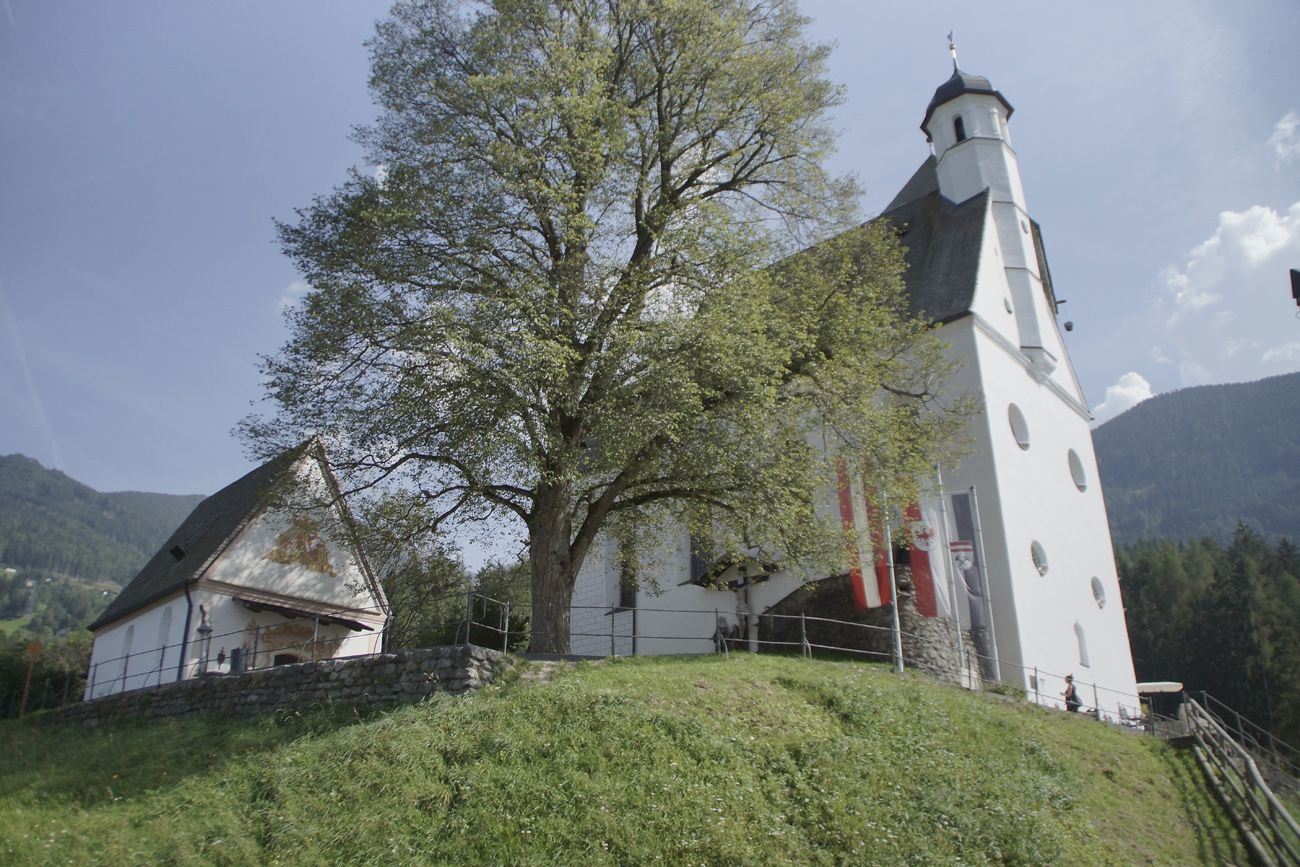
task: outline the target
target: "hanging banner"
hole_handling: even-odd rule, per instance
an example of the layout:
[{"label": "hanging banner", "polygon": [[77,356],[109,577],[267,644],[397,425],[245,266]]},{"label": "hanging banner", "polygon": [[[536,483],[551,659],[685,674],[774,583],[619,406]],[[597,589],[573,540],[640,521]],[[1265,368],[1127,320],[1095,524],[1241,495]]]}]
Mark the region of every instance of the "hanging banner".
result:
[{"label": "hanging banner", "polygon": [[983,602],[984,596],[975,544],[975,527],[970,493],[963,492],[951,494],[952,513],[954,518],[953,531],[956,537],[950,544],[951,560],[957,577],[961,579],[959,587],[964,590],[970,621],[973,628],[982,627],[986,621]]}]

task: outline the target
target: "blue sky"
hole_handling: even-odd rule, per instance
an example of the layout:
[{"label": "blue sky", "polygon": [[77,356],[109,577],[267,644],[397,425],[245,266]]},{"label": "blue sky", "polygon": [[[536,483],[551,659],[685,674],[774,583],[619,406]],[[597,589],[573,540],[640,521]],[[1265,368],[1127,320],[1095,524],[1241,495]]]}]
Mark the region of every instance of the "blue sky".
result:
[{"label": "blue sky", "polygon": [[[232,429],[260,394],[257,356],[275,351],[286,336],[280,313],[304,287],[275,244],[273,223],[338,183],[364,158],[348,131],[373,119],[364,41],[389,4],[349,0],[62,2],[58,0],[0,0],[0,454],[20,451],[99,489],[211,493],[250,468]],[[944,34],[955,29],[963,69],[988,76],[1016,108],[1011,125],[1031,212],[1042,225],[1063,315],[1077,324],[1067,342],[1088,399],[1104,419],[1144,396],[1194,384],[1239,381],[1300,369],[1300,325],[1289,295],[1286,268],[1300,267],[1300,8],[1293,0],[1055,4],[1021,2],[880,4],[807,0],[814,38],[838,41],[830,70],[849,98],[835,119],[843,134],[835,168],[856,173],[866,189],[865,214],[878,213],[928,153],[918,125],[934,88],[951,72]]]}]

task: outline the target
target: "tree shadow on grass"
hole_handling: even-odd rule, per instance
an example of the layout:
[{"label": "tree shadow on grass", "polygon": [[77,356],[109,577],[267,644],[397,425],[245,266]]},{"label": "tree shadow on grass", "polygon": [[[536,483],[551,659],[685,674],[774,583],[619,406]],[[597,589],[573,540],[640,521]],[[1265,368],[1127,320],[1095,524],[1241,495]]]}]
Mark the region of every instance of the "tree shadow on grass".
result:
[{"label": "tree shadow on grass", "polygon": [[1197,847],[1203,863],[1227,864],[1247,862],[1247,853],[1229,816],[1215,797],[1190,752],[1170,747],[1160,751],[1161,760],[1168,773],[1179,801],[1196,838]]}]

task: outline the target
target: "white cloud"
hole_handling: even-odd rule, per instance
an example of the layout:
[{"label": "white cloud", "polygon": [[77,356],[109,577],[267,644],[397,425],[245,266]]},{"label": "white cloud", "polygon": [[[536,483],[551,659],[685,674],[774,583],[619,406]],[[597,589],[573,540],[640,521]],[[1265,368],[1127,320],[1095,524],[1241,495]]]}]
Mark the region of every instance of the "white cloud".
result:
[{"label": "white cloud", "polygon": [[1268,349],[1259,360],[1266,364],[1282,363],[1287,364],[1300,364],[1300,341],[1294,341]]},{"label": "white cloud", "polygon": [[1296,340],[1298,330],[1288,286],[1287,269],[1300,261],[1300,201],[1283,212],[1263,205],[1221,213],[1214,234],[1190,250],[1183,265],[1166,268],[1160,277],[1166,293],[1156,298],[1132,324],[1130,339],[1149,343],[1148,356],[1175,370],[1181,386],[1223,382],[1247,381],[1300,369],[1300,350]]},{"label": "white cloud", "polygon": [[1267,142],[1268,146],[1272,148],[1278,159],[1279,166],[1300,157],[1300,114],[1294,110],[1290,111],[1277,122],[1271,135]]},{"label": "white cloud", "polygon": [[293,281],[283,290],[277,304],[278,309],[285,310],[296,305],[310,290],[311,287],[304,281]]},{"label": "white cloud", "polygon": [[1131,408],[1154,395],[1150,384],[1139,372],[1131,371],[1120,376],[1116,383],[1107,387],[1104,400],[1092,409],[1097,425]]}]

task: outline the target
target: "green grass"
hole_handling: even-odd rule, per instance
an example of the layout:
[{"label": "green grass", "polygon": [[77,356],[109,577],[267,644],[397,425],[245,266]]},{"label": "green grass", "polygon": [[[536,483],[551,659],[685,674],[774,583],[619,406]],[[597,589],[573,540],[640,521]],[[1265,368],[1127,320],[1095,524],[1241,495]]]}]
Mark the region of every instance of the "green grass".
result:
[{"label": "green grass", "polygon": [[0,620],[0,636],[7,638],[17,634],[25,633],[28,625],[34,616],[32,613],[21,617]]},{"label": "green grass", "polygon": [[862,664],[733,655],[731,659],[643,659],[581,666],[547,685],[511,684],[459,699],[443,698],[364,719],[346,713],[273,717],[250,723],[214,719],[120,724],[93,729],[3,725],[0,735],[0,862],[17,864],[642,863],[775,864],[1178,864],[1243,862],[1246,858],[1187,754],[1093,721],[959,690]]}]

